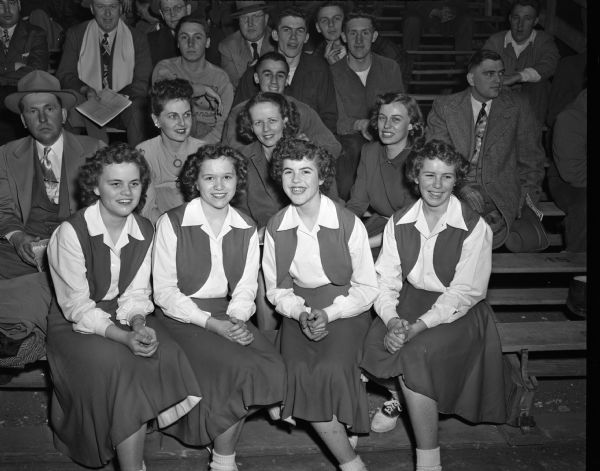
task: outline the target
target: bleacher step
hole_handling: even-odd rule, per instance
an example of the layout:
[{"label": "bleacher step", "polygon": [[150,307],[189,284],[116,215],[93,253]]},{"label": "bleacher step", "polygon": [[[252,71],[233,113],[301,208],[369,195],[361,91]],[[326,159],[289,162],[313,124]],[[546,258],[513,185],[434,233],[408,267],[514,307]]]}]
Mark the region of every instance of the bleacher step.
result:
[{"label": "bleacher step", "polygon": [[519,305],[523,306],[532,305],[558,305],[565,304],[568,293],[568,288],[554,288],[494,288],[488,289],[487,300],[492,306],[497,305]]},{"label": "bleacher step", "polygon": [[561,321],[557,322],[550,321],[546,322],[532,322],[500,323],[496,324],[501,340],[503,353],[519,352],[524,349],[531,351],[585,350],[587,345],[586,339],[587,325],[586,321]]},{"label": "bleacher step", "polygon": [[496,253],[492,254],[492,273],[572,273],[585,272],[587,267],[587,258],[586,253],[575,253],[566,252],[562,253]]}]

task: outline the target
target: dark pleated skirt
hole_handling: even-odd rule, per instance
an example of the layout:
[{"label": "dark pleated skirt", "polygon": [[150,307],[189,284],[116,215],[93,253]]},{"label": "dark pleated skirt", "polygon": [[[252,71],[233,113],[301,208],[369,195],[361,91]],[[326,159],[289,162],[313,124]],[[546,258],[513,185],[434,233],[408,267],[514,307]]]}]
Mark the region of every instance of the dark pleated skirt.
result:
[{"label": "dark pleated skirt", "polygon": [[[262,407],[281,403],[284,397],[285,385],[285,369],[283,360],[273,344],[249,322],[246,324],[255,337],[250,345],[244,346],[226,339],[201,327],[191,324],[185,324],[166,316],[157,308],[156,315],[187,354],[202,392],[202,400],[199,405],[182,419],[163,431],[177,438],[184,443],[193,446],[207,445],[233,425],[246,416],[249,408],[255,406]],[[225,313],[228,303],[227,299],[192,299],[201,309],[211,312],[212,316],[221,319],[228,319]]]},{"label": "dark pleated skirt", "polygon": [[[95,334],[87,335],[74,332],[71,325],[57,308],[50,310],[48,322],[47,353],[53,385],[50,420],[55,436],[55,444],[59,450],[78,462],[90,467],[101,467],[114,457],[116,446],[137,431],[145,423],[154,418],[172,423],[196,405],[201,397],[201,390],[195,378],[190,364],[184,352],[151,314],[147,318],[147,325],[155,330],[160,344],[156,353],[148,358],[134,355],[127,346]],[[105,311],[113,314],[112,319],[118,327],[129,330],[115,321],[117,301],[98,303]],[[176,404],[177,409],[170,409],[168,414],[160,415]]]},{"label": "dark pleated skirt", "polygon": [[[284,317],[277,340],[287,368],[287,389],[282,418],[291,416],[311,422],[324,422],[331,421],[334,415],[354,433],[369,433],[368,401],[365,384],[360,380],[361,372],[358,364],[362,356],[362,345],[371,321],[370,313],[366,312],[354,317],[337,320],[327,325],[328,336],[318,342],[311,341],[303,334],[296,320]],[[294,286],[294,293],[304,298],[307,305],[316,308],[325,308],[339,295],[347,295],[347,287],[327,285],[316,289],[307,289]]]},{"label": "dark pleated skirt", "polygon": [[[378,378],[389,378],[403,375],[407,388],[438,401],[438,411],[445,414],[456,414],[471,422],[504,423],[506,418],[502,353],[498,334],[491,309],[486,302],[482,301],[476,305],[464,316],[449,324],[442,324],[422,332],[392,355],[384,347],[383,340],[387,330],[380,318],[375,319],[368,333],[361,368]],[[441,293],[419,290],[406,283],[402,288],[397,309],[400,316],[412,323],[433,305]]]}]

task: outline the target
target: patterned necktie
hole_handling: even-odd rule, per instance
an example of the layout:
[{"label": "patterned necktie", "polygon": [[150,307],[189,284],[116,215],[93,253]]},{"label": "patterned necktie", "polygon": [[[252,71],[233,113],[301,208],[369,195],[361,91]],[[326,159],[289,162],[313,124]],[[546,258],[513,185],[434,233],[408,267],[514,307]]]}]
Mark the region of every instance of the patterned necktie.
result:
[{"label": "patterned necktie", "polygon": [[5,55],[8,54],[8,51],[10,43],[10,39],[9,34],[7,29],[3,29],[2,39],[4,52]]},{"label": "patterned necktie", "polygon": [[479,113],[477,119],[475,126],[475,145],[472,157],[470,162],[472,166],[476,165],[478,160],[484,136],[487,123],[487,114],[485,110],[486,103],[482,103],[482,105]]},{"label": "patterned necktie", "polygon": [[256,42],[252,42],[251,45],[253,51],[253,55],[252,62],[256,62],[259,58],[258,48],[258,44]]},{"label": "patterned necktie", "polygon": [[101,52],[102,74],[102,84],[103,88],[110,88],[109,73],[110,54],[111,54],[110,46],[108,40],[109,34],[104,32],[103,38],[101,42]]},{"label": "patterned necktie", "polygon": [[51,147],[44,147],[44,154],[40,160],[42,168],[43,177],[45,185],[46,193],[48,197],[54,204],[58,204],[59,196],[59,183],[52,168],[52,166],[49,158],[49,154],[51,150]]}]

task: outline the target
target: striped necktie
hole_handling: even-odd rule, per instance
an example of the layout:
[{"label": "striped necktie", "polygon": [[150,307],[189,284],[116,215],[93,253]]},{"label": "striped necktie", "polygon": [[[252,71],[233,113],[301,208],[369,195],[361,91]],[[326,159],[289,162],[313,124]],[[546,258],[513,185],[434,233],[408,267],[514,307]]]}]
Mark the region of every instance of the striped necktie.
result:
[{"label": "striped necktie", "polygon": [[486,127],[487,123],[487,114],[485,108],[487,104],[483,102],[479,113],[477,119],[475,126],[475,144],[473,154],[470,162],[472,167],[477,164],[481,149]]},{"label": "striped necktie", "polygon": [[5,55],[8,54],[8,50],[10,45],[10,37],[7,29],[3,28],[2,38],[4,53]]},{"label": "striped necktie", "polygon": [[44,147],[44,153],[40,160],[41,164],[43,177],[47,196],[54,204],[58,204],[59,196],[59,183],[52,168],[52,166],[49,158],[49,154],[51,150],[51,147]]},{"label": "striped necktie", "polygon": [[104,32],[103,38],[101,42],[101,52],[102,74],[102,84],[103,88],[110,88],[109,67],[111,51],[110,49],[110,45],[108,41],[109,34]]},{"label": "striped necktie", "polygon": [[258,48],[258,44],[256,42],[252,42],[251,45],[253,53],[253,55],[252,62],[255,63],[259,58]]}]

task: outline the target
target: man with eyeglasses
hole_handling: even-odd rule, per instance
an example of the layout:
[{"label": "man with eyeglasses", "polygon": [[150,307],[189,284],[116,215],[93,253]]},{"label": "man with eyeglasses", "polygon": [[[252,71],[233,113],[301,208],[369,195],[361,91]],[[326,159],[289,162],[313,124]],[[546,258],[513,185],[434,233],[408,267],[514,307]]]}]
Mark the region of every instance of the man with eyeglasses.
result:
[{"label": "man with eyeglasses", "polygon": [[178,52],[177,43],[174,32],[179,20],[183,17],[191,13],[191,4],[189,0],[153,0],[153,8],[159,12],[164,24],[156,31],[150,32],[147,36],[151,54],[152,68],[161,60],[177,56]]},{"label": "man with eyeglasses", "polygon": [[[15,91],[18,80],[34,69],[47,70],[49,56],[45,32],[40,28],[21,20],[21,6],[19,0],[0,0],[0,120],[12,129],[14,120],[12,114],[8,112],[4,106],[4,98],[9,94]],[[16,129],[7,130],[3,125],[0,139],[0,143],[6,142],[16,135]]]},{"label": "man with eyeglasses", "polygon": [[271,32],[268,26],[269,16],[267,12],[267,4],[263,1],[236,1],[236,10],[231,16],[239,20],[239,30],[224,38],[220,43],[218,48],[221,58],[221,66],[228,74],[232,83],[236,87],[241,77],[249,66],[253,66],[261,55],[267,52],[272,51],[273,47],[269,40]]},{"label": "man with eyeglasses", "polygon": [[[132,103],[107,125],[119,128],[125,126],[127,133],[127,142],[134,147],[145,139],[146,108],[149,80],[152,70],[149,47],[146,36],[129,26],[121,19],[123,0],[88,0],[83,3],[89,4],[94,19],[77,25],[68,30],[63,48],[63,53],[56,74],[63,87],[75,90],[81,94],[80,102],[97,98],[103,89],[109,89],[127,96]],[[75,115],[82,118],[88,134],[108,142],[106,127],[100,127],[82,115]]]}]

